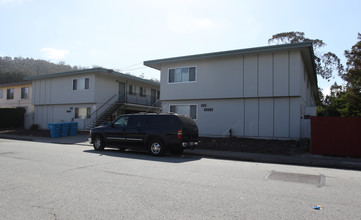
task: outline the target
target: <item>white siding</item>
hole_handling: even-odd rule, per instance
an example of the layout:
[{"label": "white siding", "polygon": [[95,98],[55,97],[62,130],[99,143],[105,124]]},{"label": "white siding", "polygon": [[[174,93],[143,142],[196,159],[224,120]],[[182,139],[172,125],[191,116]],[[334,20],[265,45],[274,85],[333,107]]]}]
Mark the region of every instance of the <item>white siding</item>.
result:
[{"label": "white siding", "polygon": [[259,57],[258,67],[259,69],[259,74],[258,79],[259,83],[259,91],[258,95],[261,97],[272,97],[273,95],[273,55],[271,54],[260,54]]},{"label": "white siding", "polygon": [[278,98],[274,99],[274,136],[277,137],[289,137],[289,132],[290,120],[289,122],[290,117],[289,98]]},{"label": "white siding", "polygon": [[283,52],[281,53],[275,53],[274,56],[274,96],[288,96],[289,94],[289,76],[288,71],[289,73],[288,56],[288,52]]},{"label": "white siding", "polygon": [[256,99],[246,99],[245,102],[245,136],[258,136],[258,122],[259,124],[258,115],[258,100]]},{"label": "white siding", "polygon": [[273,99],[271,98],[263,98],[265,99],[260,99],[259,106],[259,112],[260,110],[259,119],[259,136],[266,137],[272,137],[273,135],[273,127],[274,129],[273,121],[274,117],[273,116],[274,112],[273,111],[274,107],[273,106]]},{"label": "white siding", "polygon": [[246,56],[244,59],[244,97],[256,97],[259,95],[257,94],[258,88],[258,67],[257,63],[258,63],[257,57],[258,56],[255,55],[251,56]]}]

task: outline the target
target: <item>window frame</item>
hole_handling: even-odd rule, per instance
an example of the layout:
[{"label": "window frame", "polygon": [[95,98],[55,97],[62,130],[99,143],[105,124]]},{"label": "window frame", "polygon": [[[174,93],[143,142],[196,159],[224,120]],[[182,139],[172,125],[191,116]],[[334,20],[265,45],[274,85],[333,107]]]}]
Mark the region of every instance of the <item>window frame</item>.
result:
[{"label": "window frame", "polygon": [[144,87],[140,87],[139,96],[144,97],[146,97],[146,88]]},{"label": "window frame", "polygon": [[[198,118],[198,104],[169,104],[169,112],[172,112],[178,114],[182,114],[180,113],[179,113],[172,111],[171,110],[172,107],[183,106],[189,106],[190,109],[189,110],[190,115],[186,115],[196,121]],[[195,118],[190,117],[192,116],[191,113],[191,112],[191,106],[195,106]]]},{"label": "window frame", "polygon": [[[91,107],[75,107],[74,114],[74,118],[77,119],[90,119],[91,117]],[[82,112],[79,110],[85,111],[85,114],[79,114]]]},{"label": "window frame", "polygon": [[[183,67],[178,67],[168,68],[167,75],[167,80],[168,84],[172,84],[187,83],[193,83],[197,82],[197,66],[185,66]],[[186,69],[184,68],[188,68],[188,81],[175,81],[176,68],[177,69]],[[194,68],[194,81],[191,81],[189,80],[190,76],[190,69],[193,68]],[[170,82],[171,77],[169,76],[171,75],[170,72],[172,70],[174,70],[173,82]],[[180,77],[182,78],[182,72]]]},{"label": "window frame", "polygon": [[[72,90],[75,91],[80,91],[89,90],[90,86],[90,77],[82,77],[80,78],[74,78],[72,81]],[[84,83],[84,85],[82,85],[80,84]]]},{"label": "window frame", "polygon": [[[13,100],[14,98],[14,90],[15,92],[14,88],[8,88],[7,91],[7,97],[6,95],[7,98],[5,99],[9,100]],[[10,90],[10,94],[9,92]]]},{"label": "window frame", "polygon": [[136,95],[136,86],[132,84],[129,84],[128,91],[129,95]]},{"label": "window frame", "polygon": [[21,90],[21,99],[29,99],[30,93],[29,95],[30,91],[29,87],[22,87]]}]

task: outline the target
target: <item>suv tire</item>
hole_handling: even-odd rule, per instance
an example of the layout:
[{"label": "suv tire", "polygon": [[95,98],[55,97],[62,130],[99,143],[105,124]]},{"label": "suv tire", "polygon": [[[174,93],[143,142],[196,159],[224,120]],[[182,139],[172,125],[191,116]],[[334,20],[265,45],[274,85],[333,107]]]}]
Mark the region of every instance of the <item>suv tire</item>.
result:
[{"label": "suv tire", "polygon": [[105,146],[103,138],[99,135],[95,136],[94,139],[93,146],[96,151],[103,151]]},{"label": "suv tire", "polygon": [[158,139],[151,139],[153,140],[149,141],[148,148],[150,152],[153,156],[161,156],[163,155],[165,151],[165,147],[162,141]]}]

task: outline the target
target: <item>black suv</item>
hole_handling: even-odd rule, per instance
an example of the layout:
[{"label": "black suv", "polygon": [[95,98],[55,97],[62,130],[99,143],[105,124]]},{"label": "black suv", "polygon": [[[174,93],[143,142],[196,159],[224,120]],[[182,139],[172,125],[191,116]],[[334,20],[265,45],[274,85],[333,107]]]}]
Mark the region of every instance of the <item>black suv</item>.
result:
[{"label": "black suv", "polygon": [[189,148],[193,149],[199,145],[198,136],[198,128],[195,122],[190,118],[183,115],[168,113],[139,113],[137,114],[132,114],[122,115],[109,124],[91,129],[89,135],[89,142],[93,145],[95,150],[100,151],[104,149],[104,147],[113,147],[121,149],[138,147],[149,150],[152,155],[157,156],[163,155],[168,150],[172,153],[177,154],[181,154],[185,148]]}]

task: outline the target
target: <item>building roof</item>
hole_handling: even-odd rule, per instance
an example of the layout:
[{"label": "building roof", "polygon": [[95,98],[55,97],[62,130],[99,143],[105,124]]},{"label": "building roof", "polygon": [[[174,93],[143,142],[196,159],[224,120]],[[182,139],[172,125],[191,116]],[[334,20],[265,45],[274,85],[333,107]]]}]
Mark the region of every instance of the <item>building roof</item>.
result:
[{"label": "building roof", "polygon": [[285,44],[268,46],[251,48],[218,52],[200,54],[161,59],[154,60],[144,61],[144,65],[155,69],[160,70],[163,64],[168,64],[178,62],[191,61],[207,59],[216,59],[221,57],[238,56],[254,54],[263,53],[270,53],[280,51],[294,50],[296,49],[300,50],[308,73],[313,92],[317,102],[319,103],[319,99],[317,81],[315,60],[312,42],[300,42],[302,43]]},{"label": "building roof", "polygon": [[16,82],[8,83],[0,84],[0,87],[6,87],[17,86],[24,85],[28,85],[32,83],[31,81],[18,81],[20,82]]},{"label": "building roof", "polygon": [[112,69],[98,68],[93,68],[91,69],[78,70],[74,71],[64,72],[35,76],[25,77],[24,80],[33,80],[49,78],[67,76],[83,74],[90,73],[96,73],[109,74],[115,76],[138,81],[158,86],[161,85],[157,82],[150,80],[144,79],[134,76],[114,71]]}]

